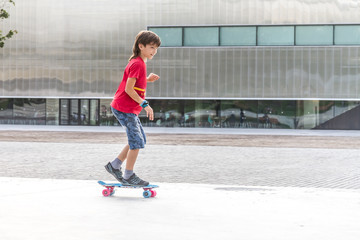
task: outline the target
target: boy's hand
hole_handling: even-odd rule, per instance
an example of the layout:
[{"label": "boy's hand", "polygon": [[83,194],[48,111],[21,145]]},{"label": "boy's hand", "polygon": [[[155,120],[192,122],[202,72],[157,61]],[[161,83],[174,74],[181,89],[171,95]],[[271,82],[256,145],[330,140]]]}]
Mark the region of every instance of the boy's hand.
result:
[{"label": "boy's hand", "polygon": [[160,77],[157,75],[153,73],[150,73],[150,74],[147,79],[148,82],[153,82],[157,81]]},{"label": "boy's hand", "polygon": [[153,109],[149,106],[145,107],[144,109],[146,112],[146,114],[150,121],[153,121],[154,119]]}]

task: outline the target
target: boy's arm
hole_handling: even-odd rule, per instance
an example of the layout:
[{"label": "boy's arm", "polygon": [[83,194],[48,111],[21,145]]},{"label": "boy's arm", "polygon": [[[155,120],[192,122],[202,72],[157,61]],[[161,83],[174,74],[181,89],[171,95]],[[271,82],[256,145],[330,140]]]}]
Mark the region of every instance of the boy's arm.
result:
[{"label": "boy's arm", "polygon": [[[125,88],[125,92],[135,101],[140,104],[145,100],[141,98],[134,89],[135,84],[136,82],[136,78],[128,78]],[[154,117],[153,110],[149,105],[144,108],[150,121],[154,120]]]},{"label": "boy's arm", "polygon": [[157,81],[160,77],[157,75],[153,73],[152,74],[151,72],[147,78],[147,82],[153,82]]},{"label": "boy's arm", "polygon": [[140,104],[144,101],[137,93],[134,89],[135,84],[136,82],[136,78],[128,78],[125,88],[125,92],[135,101]]}]

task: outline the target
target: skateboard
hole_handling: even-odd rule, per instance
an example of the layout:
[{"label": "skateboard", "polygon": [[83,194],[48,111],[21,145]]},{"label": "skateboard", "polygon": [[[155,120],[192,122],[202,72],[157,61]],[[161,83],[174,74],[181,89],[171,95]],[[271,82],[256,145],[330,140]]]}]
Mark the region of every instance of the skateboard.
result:
[{"label": "skateboard", "polygon": [[143,197],[146,198],[155,197],[157,194],[155,190],[152,189],[160,187],[156,185],[138,186],[132,186],[124,185],[120,183],[106,183],[102,181],[98,181],[99,184],[105,187],[105,188],[102,192],[103,196],[107,197],[110,196],[114,195],[115,191],[114,187],[123,188],[132,188],[134,189],[139,188],[143,188],[144,192],[143,193]]}]

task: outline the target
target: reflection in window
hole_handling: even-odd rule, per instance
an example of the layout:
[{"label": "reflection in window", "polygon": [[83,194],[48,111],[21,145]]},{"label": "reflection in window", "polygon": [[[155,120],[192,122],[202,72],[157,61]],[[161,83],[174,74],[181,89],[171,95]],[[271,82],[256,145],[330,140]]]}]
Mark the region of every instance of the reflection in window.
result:
[{"label": "reflection in window", "polygon": [[216,100],[203,100],[201,101],[196,101],[195,111],[194,115],[195,121],[195,127],[209,127],[214,128],[212,127],[220,128],[223,120],[221,115],[220,106],[220,101]]},{"label": "reflection in window", "polygon": [[342,25],[338,25],[340,26],[335,26],[335,45],[360,45],[360,25],[347,25],[349,26]]},{"label": "reflection in window", "polygon": [[296,123],[295,119],[295,115],[296,101],[279,100],[281,101],[271,100],[263,101],[259,101],[258,110],[259,128],[287,128],[294,129]]},{"label": "reflection in window", "polygon": [[256,44],[256,27],[221,27],[220,30],[220,40],[221,46],[255,46]]},{"label": "reflection in window", "polygon": [[333,26],[296,26],[296,45],[333,45]]},{"label": "reflection in window", "polygon": [[49,125],[59,125],[59,99],[47,99],[46,102],[46,124]]},{"label": "reflection in window", "polygon": [[45,112],[46,110],[45,105],[45,99],[34,99],[24,98],[20,98],[18,99],[14,99],[14,120],[15,124],[36,125],[45,125],[46,121]]},{"label": "reflection in window", "polygon": [[335,114],[333,115],[337,116],[342,114],[348,111],[354,109],[352,108],[358,107],[360,103],[356,101],[336,101],[335,104]]},{"label": "reflection in window", "polygon": [[258,45],[262,46],[277,45],[294,45],[294,26],[260,26],[262,27],[258,27]]},{"label": "reflection in window", "polygon": [[187,46],[218,46],[219,44],[219,28],[217,27],[188,27],[184,28],[184,45]]},{"label": "reflection in window", "polygon": [[150,121],[146,116],[146,112],[142,111],[139,115],[140,120],[144,126],[159,127],[190,127],[190,123],[189,114],[191,113],[186,112],[186,107],[187,103],[193,101],[179,100],[149,100],[150,103],[154,111],[154,121]]},{"label": "reflection in window", "polygon": [[0,99],[0,124],[13,124],[13,99]]},{"label": "reflection in window", "polygon": [[221,103],[221,115],[223,120],[222,127],[227,128],[257,128],[258,124],[257,117],[258,101],[252,100],[222,100]]},{"label": "reflection in window", "polygon": [[118,126],[119,124],[118,122],[113,115],[111,109],[110,104],[112,101],[112,99],[100,99],[100,126]]}]

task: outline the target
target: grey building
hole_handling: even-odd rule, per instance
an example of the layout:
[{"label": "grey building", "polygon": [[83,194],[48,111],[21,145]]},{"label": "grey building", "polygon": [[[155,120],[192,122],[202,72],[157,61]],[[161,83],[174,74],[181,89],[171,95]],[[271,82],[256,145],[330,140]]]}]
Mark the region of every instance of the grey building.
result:
[{"label": "grey building", "polygon": [[11,17],[1,23],[1,30],[16,29],[19,33],[12,39],[7,41],[4,48],[0,50],[0,124],[94,125],[117,125],[109,109],[109,104],[122,78],[122,74],[130,55],[134,38],[139,31],[149,29],[159,34],[163,42],[155,58],[148,63],[148,72],[160,74],[160,80],[152,84],[148,84],[147,97],[155,112],[155,121],[150,122],[140,113],[144,126],[193,127],[327,129],[360,129],[360,2],[355,0],[198,0],[160,0],[156,1],[136,0],[16,0],[16,6],[10,9]]}]

